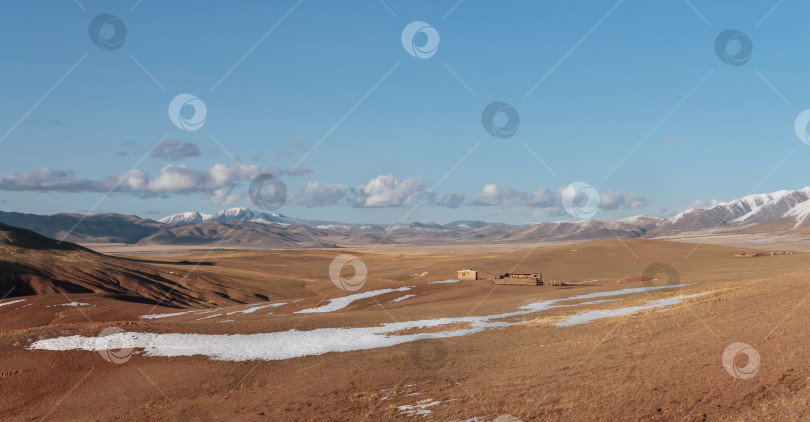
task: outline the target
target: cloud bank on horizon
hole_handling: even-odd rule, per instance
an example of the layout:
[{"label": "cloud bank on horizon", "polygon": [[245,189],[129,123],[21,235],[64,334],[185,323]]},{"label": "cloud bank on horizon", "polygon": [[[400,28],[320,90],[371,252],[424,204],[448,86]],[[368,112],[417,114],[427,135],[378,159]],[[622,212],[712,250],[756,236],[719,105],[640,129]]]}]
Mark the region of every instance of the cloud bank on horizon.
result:
[{"label": "cloud bank on horizon", "polygon": [[[93,180],[75,177],[73,171],[46,168],[14,174],[0,174],[0,191],[81,193],[86,192],[136,196],[141,198],[164,197],[171,195],[199,195],[208,203],[224,205],[246,201],[246,194],[241,185],[261,174],[275,174],[302,176],[312,172],[305,168],[285,169],[252,165],[232,165],[218,164],[204,170],[190,168],[185,165],[168,164],[161,168],[159,176],[154,177],[141,169]],[[401,179],[389,174],[375,177],[367,183],[352,187],[346,185],[311,182],[291,195],[290,204],[310,208],[317,207],[348,206],[356,208],[390,208],[423,206],[454,208],[470,206],[505,208],[524,207],[534,209],[534,216],[547,216],[560,215],[563,186],[553,190],[543,186],[530,193],[516,188],[503,188],[495,184],[486,184],[481,191],[470,193],[458,192],[435,192],[424,179],[410,178]],[[637,209],[648,205],[647,201],[636,193],[616,191],[609,189],[600,196],[602,209],[611,210]],[[162,150],[157,156],[163,157],[166,150]]]}]

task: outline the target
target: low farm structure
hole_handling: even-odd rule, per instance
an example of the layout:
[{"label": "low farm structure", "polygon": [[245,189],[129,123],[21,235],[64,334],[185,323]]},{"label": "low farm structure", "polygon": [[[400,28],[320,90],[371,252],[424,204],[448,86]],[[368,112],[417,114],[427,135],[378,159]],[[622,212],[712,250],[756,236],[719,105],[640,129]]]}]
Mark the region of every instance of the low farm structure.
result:
[{"label": "low farm structure", "polygon": [[456,271],[458,280],[478,280],[478,271],[467,268]]},{"label": "low farm structure", "polygon": [[772,251],[769,253],[756,252],[750,253],[736,253],[733,257],[742,258],[748,258],[764,256],[790,255],[793,253],[789,251]]},{"label": "low farm structure", "polygon": [[543,285],[543,278],[541,273],[506,273],[500,276],[499,276],[494,279],[494,284],[499,285],[526,285],[539,286]]}]

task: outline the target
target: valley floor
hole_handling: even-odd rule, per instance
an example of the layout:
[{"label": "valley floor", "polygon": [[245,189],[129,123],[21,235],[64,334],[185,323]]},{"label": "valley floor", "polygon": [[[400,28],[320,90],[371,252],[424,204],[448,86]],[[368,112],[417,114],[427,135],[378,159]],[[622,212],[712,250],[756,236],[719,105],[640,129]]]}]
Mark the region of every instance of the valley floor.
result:
[{"label": "valley floor", "polygon": [[[509,414],[524,420],[657,420],[804,419],[809,417],[810,337],[807,322],[810,311],[810,265],[805,252],[748,259],[733,258],[738,247],[655,240],[614,240],[507,250],[382,250],[317,250],[192,253],[180,258],[214,263],[197,270],[240,289],[260,291],[270,301],[210,309],[182,309],[116,300],[97,294],[46,295],[0,300],[0,317],[4,323],[0,343],[0,417],[7,420],[491,420]],[[474,267],[486,277],[509,271],[544,273],[544,278],[569,282],[566,286],[495,286],[486,280],[452,282],[457,268]],[[363,289],[350,292],[337,289],[328,276],[330,261],[343,252],[353,254],[369,268]],[[156,255],[154,265],[171,269]],[[736,342],[751,346],[734,350]]]}]

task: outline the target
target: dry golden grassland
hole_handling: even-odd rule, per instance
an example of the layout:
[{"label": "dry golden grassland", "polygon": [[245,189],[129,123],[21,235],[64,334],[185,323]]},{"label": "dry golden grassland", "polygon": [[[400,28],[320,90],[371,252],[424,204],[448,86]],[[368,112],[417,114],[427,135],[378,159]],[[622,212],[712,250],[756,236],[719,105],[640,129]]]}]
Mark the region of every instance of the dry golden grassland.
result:
[{"label": "dry golden grassland", "polygon": [[[458,420],[477,417],[487,421],[507,413],[525,420],[648,420],[803,419],[809,417],[810,335],[807,322],[810,315],[810,264],[805,253],[743,260],[732,257],[740,248],[647,240],[628,240],[559,245],[513,251],[481,251],[477,253],[375,253],[341,250],[252,251],[172,256],[171,260],[204,260],[211,263],[196,270],[227,287],[259,292],[287,305],[243,315],[225,315],[250,305],[235,305],[216,311],[223,315],[201,320],[197,313],[148,321],[137,317],[150,311],[151,305],[118,302],[88,294],[70,298],[91,303],[83,312],[45,307],[66,299],[42,296],[33,299],[25,317],[16,309],[0,309],[11,328],[0,337],[0,413],[5,420],[39,419],[59,401],[53,419],[130,420],[175,420],[191,413],[219,420]],[[130,332],[244,334],[332,327],[367,327],[397,321],[503,314],[531,303],[605,291],[643,287],[640,275],[653,262],[666,262],[678,271],[683,287],[572,301],[568,305],[619,297],[620,301],[550,308],[538,313],[501,319],[512,324],[458,337],[419,340],[390,347],[310,356],[280,361],[219,362],[205,357],[146,357],[135,353],[126,364],[110,364],[94,352],[25,350],[33,340],[68,335],[96,336],[103,327],[115,324]],[[335,313],[294,314],[346,294],[332,285],[326,269],[338,253],[353,253],[368,266],[368,279],[362,291],[410,286],[411,290],[360,300]],[[543,272],[545,277],[590,283],[565,286],[494,286],[486,280],[430,285],[427,281],[451,279],[461,267],[475,267],[486,277],[509,271]],[[736,341],[750,344],[761,356],[761,367],[752,379],[733,378],[723,367],[723,350]],[[680,304],[561,328],[557,323],[582,312],[642,305],[654,300],[691,295]],[[470,324],[454,323],[435,328],[412,329],[396,335],[467,329]],[[426,417],[408,415],[409,407],[437,402]],[[396,303],[386,303],[407,292],[416,296]],[[171,272],[173,265],[151,264]],[[179,312],[168,307],[154,312]]]}]

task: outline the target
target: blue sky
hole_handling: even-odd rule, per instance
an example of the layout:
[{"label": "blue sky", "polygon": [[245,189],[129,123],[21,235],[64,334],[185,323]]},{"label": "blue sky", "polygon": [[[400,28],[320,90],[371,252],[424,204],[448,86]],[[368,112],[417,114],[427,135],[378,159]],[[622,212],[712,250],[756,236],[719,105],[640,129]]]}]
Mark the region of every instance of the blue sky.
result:
[{"label": "blue sky", "polygon": [[[810,106],[806,46],[810,30],[802,18],[810,12],[810,3],[788,2],[681,1],[564,2],[402,1],[283,1],[198,4],[152,1],[108,2],[83,0],[39,3],[20,1],[3,2],[0,26],[3,42],[0,62],[0,210],[24,212],[116,212],[154,218],[192,209],[209,213],[237,205],[258,209],[245,193],[253,176],[270,171],[288,186],[287,201],[276,212],[303,218],[380,223],[477,219],[515,223],[566,219],[559,206],[559,188],[579,180],[601,192],[602,206],[594,218],[609,219],[638,214],[669,215],[702,201],[729,200],[749,193],[801,188],[808,184],[810,148],[794,134],[794,119]],[[205,124],[194,132],[174,126],[167,112],[171,100],[184,92],[198,97],[207,107]],[[493,101],[504,101],[520,113],[520,126],[511,138],[494,138],[482,127],[482,111]],[[740,67],[723,63],[713,49],[717,35],[732,27],[752,39],[751,59]],[[112,51],[96,47],[88,36],[88,24],[102,12],[116,16],[127,27],[123,46]],[[437,51],[429,58],[412,57],[401,44],[402,30],[413,21],[427,22],[440,36]]]}]

